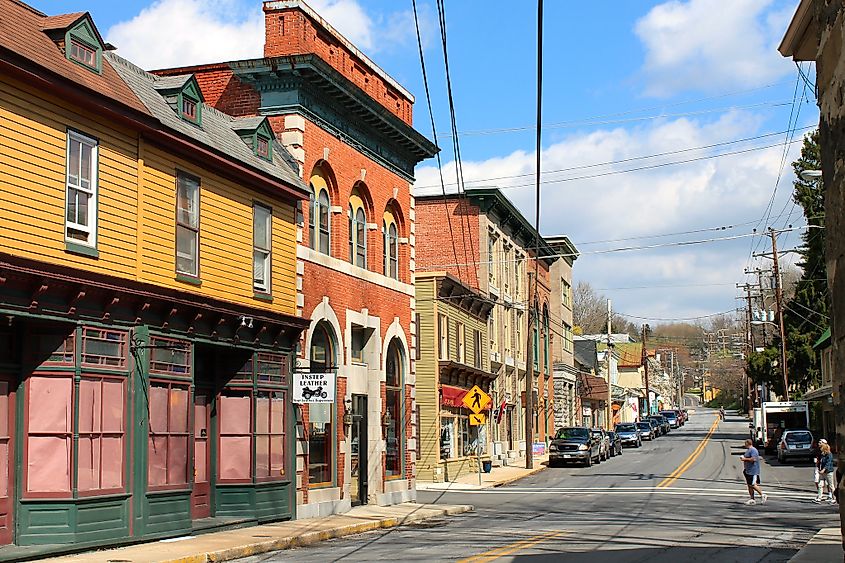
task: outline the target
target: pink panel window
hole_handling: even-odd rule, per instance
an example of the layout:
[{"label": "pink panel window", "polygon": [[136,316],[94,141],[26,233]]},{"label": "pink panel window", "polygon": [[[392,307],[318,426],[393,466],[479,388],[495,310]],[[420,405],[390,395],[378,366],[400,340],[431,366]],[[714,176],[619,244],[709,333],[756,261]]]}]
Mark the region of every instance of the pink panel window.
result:
[{"label": "pink panel window", "polygon": [[195,398],[194,421],[194,456],[195,482],[204,483],[208,481],[207,465],[208,445],[208,411],[209,407],[207,397],[203,395],[197,395]]},{"label": "pink panel window", "polygon": [[32,495],[62,496],[71,492],[71,478],[72,400],[72,374],[63,374],[59,376],[35,375],[29,378],[26,384],[27,397],[26,436],[26,464],[25,471],[26,493]]},{"label": "pink panel window", "polygon": [[220,430],[219,479],[224,480],[251,480],[252,437],[251,426],[251,395],[247,392],[226,389],[220,395]]},{"label": "pink panel window", "polygon": [[189,386],[185,384],[156,381],[151,381],[150,386],[150,427],[148,443],[148,488],[174,488],[183,487],[188,484]]},{"label": "pink panel window", "polygon": [[284,475],[284,392],[280,391],[259,390],[256,400],[256,478],[264,480],[282,479]]},{"label": "pink panel window", "polygon": [[125,409],[124,380],[96,375],[84,374],[80,382],[79,396],[78,490],[82,493],[122,490],[124,485],[124,417]]}]

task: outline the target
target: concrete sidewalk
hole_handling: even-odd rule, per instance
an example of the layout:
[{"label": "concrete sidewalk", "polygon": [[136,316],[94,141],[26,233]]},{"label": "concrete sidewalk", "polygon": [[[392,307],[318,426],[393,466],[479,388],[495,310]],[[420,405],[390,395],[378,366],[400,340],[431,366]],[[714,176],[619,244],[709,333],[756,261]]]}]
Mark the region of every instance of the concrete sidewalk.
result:
[{"label": "concrete sidewalk", "polygon": [[842,562],[845,558],[843,555],[842,538],[840,528],[822,528],[790,561],[790,563],[825,563]]},{"label": "concrete sidewalk", "polygon": [[481,473],[481,484],[479,484],[479,477],[477,473],[467,473],[450,482],[436,482],[416,481],[416,490],[436,490],[440,491],[459,490],[473,490],[484,489],[502,486],[545,469],[548,465],[548,454],[534,457],[534,469],[526,469],[524,459],[517,460],[511,465],[492,468],[490,473]]},{"label": "concrete sidewalk", "polygon": [[105,563],[117,561],[128,563],[202,563],[231,560],[272,551],[308,545],[321,541],[370,531],[383,528],[389,528],[437,517],[471,511],[474,507],[467,505],[433,505],[409,503],[390,506],[359,506],[344,514],[325,517],[276,523],[141,544],[120,548],[97,551],[50,559],[54,561],[66,563]]}]

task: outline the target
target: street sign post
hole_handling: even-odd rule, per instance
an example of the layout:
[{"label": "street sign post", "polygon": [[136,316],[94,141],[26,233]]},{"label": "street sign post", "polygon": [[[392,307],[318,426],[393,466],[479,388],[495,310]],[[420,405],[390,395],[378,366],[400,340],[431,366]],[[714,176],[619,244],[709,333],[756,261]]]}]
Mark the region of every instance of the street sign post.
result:
[{"label": "street sign post", "polygon": [[[469,415],[469,424],[473,426],[483,426],[486,422],[486,415],[481,412],[493,399],[476,384],[465,394],[462,400],[463,405],[473,413]],[[476,443],[476,449],[478,468],[478,477],[479,485],[482,485],[481,468],[481,434],[479,431]]]}]

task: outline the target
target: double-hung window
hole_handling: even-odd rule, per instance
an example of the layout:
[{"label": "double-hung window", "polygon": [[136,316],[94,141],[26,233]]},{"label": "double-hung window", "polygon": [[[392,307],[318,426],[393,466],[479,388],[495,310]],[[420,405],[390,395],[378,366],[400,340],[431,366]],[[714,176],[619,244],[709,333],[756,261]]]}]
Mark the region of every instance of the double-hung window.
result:
[{"label": "double-hung window", "polygon": [[254,204],[254,226],[253,271],[253,285],[255,290],[264,293],[270,293],[271,265],[272,210],[260,204]]},{"label": "double-hung window", "polygon": [[395,223],[385,224],[385,260],[384,271],[386,276],[394,279],[398,279],[398,235]]},{"label": "double-hung window", "polygon": [[352,263],[362,268],[366,268],[366,219],[364,211],[359,207],[355,209],[351,204],[349,210],[349,238],[350,260]]},{"label": "double-hung window", "polygon": [[199,179],[180,172],[177,176],[176,245],[176,273],[195,277],[199,276],[199,189]]},{"label": "double-hung window", "polygon": [[68,242],[81,244],[92,247],[96,246],[96,220],[98,181],[97,175],[98,165],[98,142],[94,139],[73,131],[68,131],[67,142],[66,205],[66,228],[65,237]]}]

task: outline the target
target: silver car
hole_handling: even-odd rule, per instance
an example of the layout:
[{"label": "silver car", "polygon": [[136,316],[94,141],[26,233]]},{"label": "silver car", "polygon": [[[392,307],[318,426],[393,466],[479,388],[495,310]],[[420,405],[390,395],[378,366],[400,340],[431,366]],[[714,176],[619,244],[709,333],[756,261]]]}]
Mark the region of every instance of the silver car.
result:
[{"label": "silver car", "polygon": [[809,430],[801,429],[795,430],[784,430],[777,447],[777,457],[779,462],[783,462],[787,459],[798,458],[812,458],[813,454],[813,450],[812,446],[813,440],[813,436]]}]

